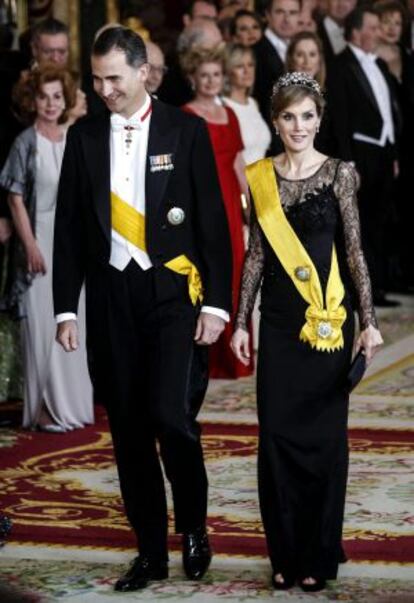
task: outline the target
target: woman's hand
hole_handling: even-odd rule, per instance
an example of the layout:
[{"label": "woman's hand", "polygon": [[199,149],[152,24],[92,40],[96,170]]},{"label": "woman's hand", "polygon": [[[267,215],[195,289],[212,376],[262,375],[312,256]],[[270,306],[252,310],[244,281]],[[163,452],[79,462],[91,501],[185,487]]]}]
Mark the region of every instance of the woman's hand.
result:
[{"label": "woman's hand", "polygon": [[35,274],[39,273],[46,274],[47,270],[45,261],[36,241],[30,243],[26,248],[27,264],[27,268],[30,273]]},{"label": "woman's hand", "polygon": [[0,244],[4,244],[8,241],[11,236],[12,232],[12,226],[10,220],[6,218],[0,218]]},{"label": "woman's hand", "polygon": [[383,344],[383,339],[379,330],[372,325],[370,325],[361,332],[357,340],[355,349],[356,353],[362,348],[364,351],[366,357],[366,361],[367,365],[370,363],[377,350],[377,348]]},{"label": "woman's hand", "polygon": [[230,345],[232,350],[236,357],[240,362],[246,366],[250,365],[250,351],[249,342],[250,338],[249,333],[244,330],[240,328],[237,328],[232,337]]}]

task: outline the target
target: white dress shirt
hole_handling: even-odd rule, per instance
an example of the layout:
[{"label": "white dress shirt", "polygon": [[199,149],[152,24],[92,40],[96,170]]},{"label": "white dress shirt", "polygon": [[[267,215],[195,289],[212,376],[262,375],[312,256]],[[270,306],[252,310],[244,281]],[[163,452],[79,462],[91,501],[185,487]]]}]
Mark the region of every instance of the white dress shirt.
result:
[{"label": "white dress shirt", "polygon": [[[145,216],[145,181],[149,128],[151,117],[151,98],[148,94],[143,105],[129,120],[118,114],[112,114],[110,118],[111,122],[110,145],[110,179],[111,191],[117,195],[125,202],[130,205],[141,214]],[[152,263],[147,253],[131,243],[112,228],[111,233],[111,253],[109,263],[118,270],[123,271],[132,259],[138,263],[142,270],[147,270],[152,267]],[[125,130],[125,126],[132,125],[134,130]],[[126,143],[129,135],[131,142]]]},{"label": "white dress shirt", "polygon": [[265,31],[265,36],[276,50],[278,54],[284,63],[286,61],[286,57],[288,45],[286,41],[282,39],[278,36],[268,27]]},{"label": "white dress shirt", "polygon": [[346,46],[346,42],[344,38],[344,28],[340,26],[331,17],[327,16],[323,19],[323,24],[328,37],[332,47],[335,54],[338,54],[344,50]]},{"label": "white dress shirt", "polygon": [[[111,192],[115,193],[124,201],[145,216],[145,181],[149,130],[151,118],[151,97],[147,94],[144,103],[140,109],[128,119],[118,114],[111,114],[110,151],[110,182]],[[148,254],[134,245],[117,232],[111,229],[111,251],[109,264],[122,272],[132,260],[138,263],[142,270],[147,270],[153,266]],[[228,323],[230,319],[229,313],[221,309],[208,306],[202,306],[201,311],[217,315]],[[56,315],[56,323],[76,319],[76,314],[69,312]],[[126,131],[125,126],[134,127]],[[126,143],[129,137],[131,142]]]},{"label": "white dress shirt", "polygon": [[366,52],[350,43],[349,46],[359,62],[364,72],[367,77],[371,87],[383,120],[383,125],[381,135],[379,140],[361,133],[353,133],[353,139],[383,147],[389,142],[393,144],[395,140],[394,124],[393,122],[390,92],[385,78],[376,62],[376,55]]}]

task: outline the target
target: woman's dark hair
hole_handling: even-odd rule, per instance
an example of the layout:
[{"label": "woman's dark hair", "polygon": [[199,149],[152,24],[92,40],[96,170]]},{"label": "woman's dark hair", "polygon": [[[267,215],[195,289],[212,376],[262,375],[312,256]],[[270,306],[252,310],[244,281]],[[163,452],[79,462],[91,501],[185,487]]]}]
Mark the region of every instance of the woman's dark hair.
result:
[{"label": "woman's dark hair", "polygon": [[375,11],[381,19],[384,14],[399,13],[401,17],[403,28],[407,25],[408,20],[408,16],[406,7],[398,0],[381,0],[375,4]]},{"label": "woman's dark hair", "polygon": [[68,111],[76,104],[76,95],[77,87],[75,82],[69,71],[66,69],[54,64],[46,64],[41,67],[23,73],[13,89],[12,96],[12,101],[13,109],[20,120],[26,124],[32,124],[36,117],[36,112],[34,104],[34,99],[41,91],[43,85],[52,82],[59,81],[62,85],[62,89],[65,102],[65,109],[62,115],[59,119],[59,123],[66,123]]},{"label": "woman's dark hair", "polygon": [[309,98],[315,102],[317,114],[321,118],[323,115],[324,109],[326,104],[323,96],[311,89],[303,86],[291,85],[279,89],[272,94],[271,101],[271,112],[272,120],[274,120],[284,111],[290,106],[300,102],[306,98]]},{"label": "woman's dark hair", "polygon": [[104,56],[113,50],[118,50],[124,52],[127,64],[132,67],[137,68],[147,62],[147,53],[144,41],[139,35],[130,29],[122,26],[109,27],[102,32],[95,41],[92,48],[92,55],[99,56]]},{"label": "woman's dark hair", "polygon": [[244,17],[250,17],[255,20],[263,31],[263,23],[258,13],[246,9],[242,9],[237,11],[234,17],[231,21],[229,29],[231,36],[235,36],[237,27],[237,19]]}]

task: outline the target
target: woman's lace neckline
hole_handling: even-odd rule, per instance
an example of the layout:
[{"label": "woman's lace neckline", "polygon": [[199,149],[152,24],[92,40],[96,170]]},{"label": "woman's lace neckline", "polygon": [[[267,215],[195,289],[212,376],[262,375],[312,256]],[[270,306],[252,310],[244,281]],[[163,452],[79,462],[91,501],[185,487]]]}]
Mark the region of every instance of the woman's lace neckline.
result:
[{"label": "woman's lace neckline", "polygon": [[278,178],[287,182],[291,182],[294,183],[299,182],[303,182],[311,179],[318,175],[324,167],[332,158],[327,157],[319,166],[310,176],[304,178],[296,179],[287,178],[281,175],[273,162],[274,169]]}]

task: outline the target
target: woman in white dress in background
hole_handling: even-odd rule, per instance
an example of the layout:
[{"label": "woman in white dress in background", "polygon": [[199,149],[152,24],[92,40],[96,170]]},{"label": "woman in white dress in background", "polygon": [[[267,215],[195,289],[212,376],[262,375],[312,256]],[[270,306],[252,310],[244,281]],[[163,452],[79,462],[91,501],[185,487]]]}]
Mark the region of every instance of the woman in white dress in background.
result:
[{"label": "woman in white dress in background", "polygon": [[[240,127],[242,139],[244,145],[243,156],[246,165],[264,158],[271,142],[271,133],[258,108],[256,100],[250,96],[255,81],[255,57],[251,48],[236,44],[227,46],[226,61],[226,89],[227,93],[223,100],[225,104],[232,108],[238,119]],[[258,308],[260,303],[260,298],[258,297],[252,314],[253,332],[253,349],[258,350],[258,336],[259,314]],[[248,237],[248,230],[246,226],[246,244]]]},{"label": "woman in white dress in background", "polygon": [[234,111],[239,121],[244,148],[243,155],[244,160],[247,165],[261,159],[265,156],[271,140],[271,133],[258,108],[257,102],[250,95],[254,84],[255,76],[255,58],[252,50],[239,44],[228,45],[226,53],[226,93],[224,97],[224,103]]},{"label": "woman in white dress in background", "polygon": [[0,184],[8,193],[8,200],[17,237],[12,265],[13,274],[4,303],[15,318],[21,319],[24,383],[23,427],[58,433],[77,428],[93,422],[92,388],[88,372],[86,358],[84,297],[80,301],[78,317],[81,336],[78,350],[68,356],[55,341],[55,323],[52,298],[52,281],[53,233],[57,191],[66,134],[64,123],[67,111],[75,102],[76,88],[69,73],[63,69],[51,65],[26,73],[14,89],[14,101],[22,116],[33,124],[16,138],[0,176]]}]

